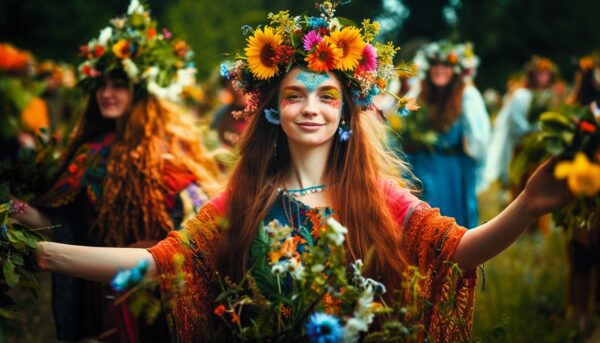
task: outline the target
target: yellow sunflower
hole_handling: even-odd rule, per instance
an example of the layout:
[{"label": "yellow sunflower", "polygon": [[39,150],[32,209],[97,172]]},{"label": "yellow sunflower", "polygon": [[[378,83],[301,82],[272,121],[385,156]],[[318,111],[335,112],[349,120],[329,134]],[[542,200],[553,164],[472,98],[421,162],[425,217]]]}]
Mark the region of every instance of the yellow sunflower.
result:
[{"label": "yellow sunflower", "polygon": [[319,73],[323,72],[327,72],[334,69],[338,65],[343,53],[341,49],[334,45],[330,43],[327,38],[319,42],[314,49],[305,59],[308,63],[308,68],[312,71]]},{"label": "yellow sunflower", "polygon": [[342,50],[342,55],[336,68],[345,71],[353,70],[359,65],[365,45],[365,43],[362,38],[359,30],[353,27],[347,27],[339,31],[331,32],[330,36],[332,43]]},{"label": "yellow sunflower", "polygon": [[281,35],[277,34],[272,28],[267,26],[262,31],[260,28],[255,31],[254,35],[248,39],[248,44],[245,50],[250,70],[256,79],[268,79],[274,76],[280,71],[275,58],[277,50],[283,41]]},{"label": "yellow sunflower", "polygon": [[557,164],[554,171],[554,176],[558,179],[566,179],[570,190],[575,194],[589,197],[594,196],[600,191],[600,165],[590,162],[587,156],[583,152],[578,152],[573,161],[564,161]]}]

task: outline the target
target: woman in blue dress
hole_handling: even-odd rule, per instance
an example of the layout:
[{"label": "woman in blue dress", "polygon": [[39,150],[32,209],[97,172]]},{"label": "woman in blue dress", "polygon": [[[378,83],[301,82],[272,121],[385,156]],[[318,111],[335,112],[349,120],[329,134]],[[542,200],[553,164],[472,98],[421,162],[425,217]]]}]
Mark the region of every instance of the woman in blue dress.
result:
[{"label": "woman in blue dress", "polygon": [[482,188],[480,175],[490,135],[490,124],[488,114],[482,97],[471,81],[478,61],[469,44],[454,45],[443,41],[430,44],[418,51],[414,61],[418,69],[421,80],[419,89],[413,89],[408,95],[417,98],[421,108],[420,112],[413,115],[422,117],[423,129],[433,131],[435,139],[426,144],[416,144],[408,139],[401,144],[413,169],[414,174],[422,183],[422,198],[435,207],[439,207],[443,215],[454,217],[460,225],[470,228],[477,226],[479,214],[476,194],[478,189]]}]

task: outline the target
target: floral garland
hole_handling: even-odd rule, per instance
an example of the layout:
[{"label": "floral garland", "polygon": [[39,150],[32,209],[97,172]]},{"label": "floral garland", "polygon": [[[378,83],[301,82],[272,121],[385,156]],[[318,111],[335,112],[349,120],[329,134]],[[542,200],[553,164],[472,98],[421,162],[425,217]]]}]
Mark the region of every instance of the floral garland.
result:
[{"label": "floral garland", "polygon": [[156,26],[156,22],[151,19],[148,5],[141,0],[132,0],[125,16],[112,19],[109,26],[101,30],[99,37],[91,40],[85,45],[80,46],[80,56],[85,60],[79,65],[80,83],[86,90],[94,90],[103,76],[115,71],[123,71],[134,85],[142,84],[144,89],[155,96],[175,101],[181,100],[182,93],[193,93],[188,90],[194,87],[196,70],[192,61],[194,54],[185,41],[173,38],[171,33],[165,28],[158,32]]},{"label": "floral garland", "polygon": [[558,69],[556,65],[553,61],[548,58],[537,56],[533,56],[531,60],[527,64],[525,69],[528,71],[547,71],[554,74],[558,73]]},{"label": "floral garland", "polygon": [[474,77],[479,63],[479,58],[473,53],[473,47],[471,43],[457,44],[453,44],[447,41],[444,40],[431,43],[421,48],[416,54],[413,61],[417,68],[419,77],[422,79],[426,77],[426,74],[432,65],[443,63],[453,68],[455,74],[467,77]]},{"label": "floral garland", "polygon": [[[247,25],[242,28],[245,34],[251,33],[243,55],[236,56],[232,66],[221,65],[221,75],[233,82],[234,87],[250,95],[250,99],[245,109],[237,114],[238,117],[245,117],[252,114],[257,110],[261,96],[271,83],[281,77],[293,67],[299,65],[315,73],[335,72],[349,88],[355,103],[364,108],[370,107],[375,96],[385,92],[389,81],[397,76],[397,71],[393,63],[393,59],[398,49],[391,43],[374,43],[373,40],[379,31],[379,23],[364,19],[361,28],[348,19],[334,17],[336,5],[349,2],[335,1],[326,1],[318,5],[321,13],[319,17],[300,16],[291,17],[287,10],[275,14],[271,13],[267,16],[271,24],[253,29]],[[398,104],[401,108],[408,100],[398,98]]]}]

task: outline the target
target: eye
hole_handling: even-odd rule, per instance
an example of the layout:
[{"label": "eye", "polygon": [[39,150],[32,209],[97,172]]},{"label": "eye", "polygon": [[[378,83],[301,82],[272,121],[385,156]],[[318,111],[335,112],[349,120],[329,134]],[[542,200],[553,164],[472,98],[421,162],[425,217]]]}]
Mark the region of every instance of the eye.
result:
[{"label": "eye", "polygon": [[113,87],[116,88],[128,88],[129,86],[128,82],[124,80],[113,81]]},{"label": "eye", "polygon": [[300,93],[296,92],[291,92],[283,95],[283,98],[285,99],[292,100],[299,99],[303,96]]}]

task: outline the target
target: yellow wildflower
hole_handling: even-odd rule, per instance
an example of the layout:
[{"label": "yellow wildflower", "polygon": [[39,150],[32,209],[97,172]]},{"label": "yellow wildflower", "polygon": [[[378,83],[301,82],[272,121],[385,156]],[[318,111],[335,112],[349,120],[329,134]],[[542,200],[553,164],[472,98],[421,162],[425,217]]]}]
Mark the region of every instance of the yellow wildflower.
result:
[{"label": "yellow wildflower", "polygon": [[600,189],[600,165],[590,162],[587,156],[583,152],[578,152],[573,161],[564,161],[557,164],[554,170],[554,176],[558,179],[566,179],[570,190],[575,194],[590,197],[596,195]]}]

